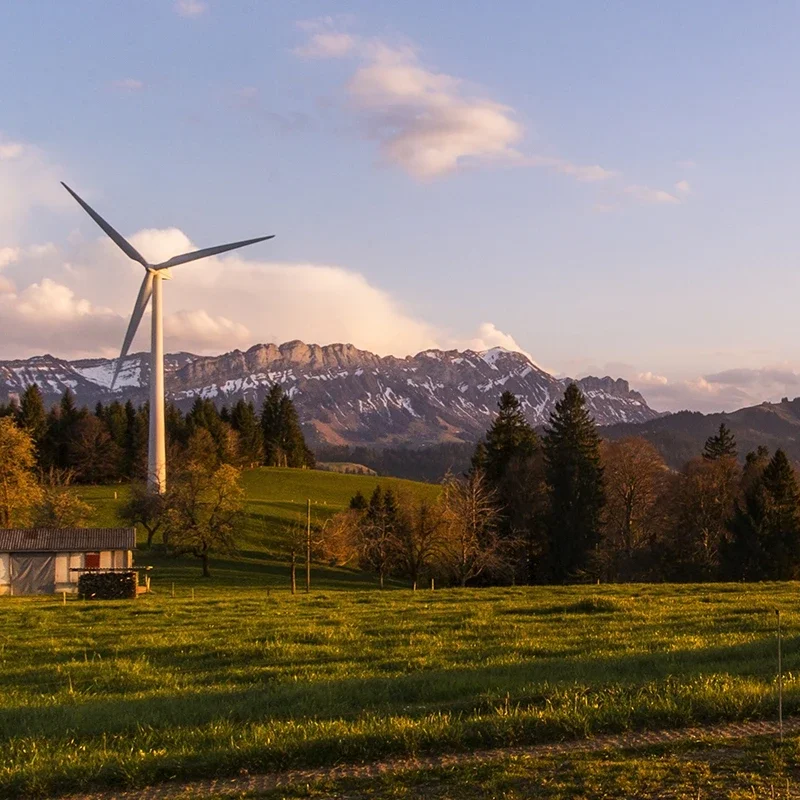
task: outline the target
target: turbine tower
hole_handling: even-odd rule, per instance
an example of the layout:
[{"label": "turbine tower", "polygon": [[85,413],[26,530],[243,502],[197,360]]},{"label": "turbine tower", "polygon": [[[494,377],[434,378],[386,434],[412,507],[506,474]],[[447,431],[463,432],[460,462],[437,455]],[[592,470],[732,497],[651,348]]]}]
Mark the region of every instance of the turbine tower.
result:
[{"label": "turbine tower", "polygon": [[116,365],[111,386],[112,390],[148,303],[152,297],[149,435],[148,448],[148,472],[147,483],[149,491],[154,494],[163,494],[166,488],[165,407],[162,293],[162,280],[171,278],[169,268],[274,238],[271,235],[203,249],[175,256],[159,264],[149,264],[137,250],[72,190],[62,181],[63,186],[100,227],[128,257],[144,266],[145,273]]}]

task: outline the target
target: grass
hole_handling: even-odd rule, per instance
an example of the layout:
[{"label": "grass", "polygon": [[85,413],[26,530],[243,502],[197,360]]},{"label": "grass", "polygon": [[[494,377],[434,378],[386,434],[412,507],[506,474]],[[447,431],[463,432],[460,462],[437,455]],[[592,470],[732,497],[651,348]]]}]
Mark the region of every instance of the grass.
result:
[{"label": "grass", "polygon": [[320,592],[292,597],[286,592],[202,586],[192,600],[187,586],[179,585],[175,599],[154,570],[155,595],[135,601],[98,603],[41,598],[6,598],[0,606],[0,693],[0,793],[8,797],[51,794],[98,785],[133,786],[172,777],[189,778],[377,759],[389,755],[464,750],[583,737],[588,734],[774,716],[776,707],[774,608],[780,606],[784,628],[784,706],[788,713],[800,709],[800,603],[796,584],[523,588],[472,590]]},{"label": "grass", "polygon": [[360,778],[315,781],[282,787],[278,790],[238,795],[259,800],[284,800],[288,798],[338,798],[344,800],[481,800],[488,797],[509,800],[564,800],[576,798],[685,798],[689,800],[769,800],[788,800],[796,797],[800,775],[800,739],[793,737],[780,746],[771,739],[717,740],[641,749],[536,756],[520,755],[435,768],[419,769]]},{"label": "grass", "polygon": [[[159,548],[137,551],[136,563],[142,566],[151,565],[162,579],[180,586],[196,584],[218,587],[249,587],[284,586],[288,580],[287,527],[293,524],[305,525],[307,499],[311,499],[312,524],[319,527],[331,516],[347,507],[352,496],[359,490],[368,498],[377,485],[431,499],[436,498],[438,486],[399,479],[335,473],[318,470],[303,470],[279,468],[259,468],[243,473],[243,484],[246,496],[245,517],[239,534],[238,551],[235,555],[220,555],[211,559],[212,579],[201,580],[199,563],[196,559],[167,557]],[[103,527],[122,525],[117,512],[127,495],[127,486],[76,486],[76,492],[96,509],[92,524]],[[315,566],[313,580],[325,589],[374,587],[378,582],[373,576],[354,570]],[[139,542],[144,545],[145,538],[140,530]]]}]

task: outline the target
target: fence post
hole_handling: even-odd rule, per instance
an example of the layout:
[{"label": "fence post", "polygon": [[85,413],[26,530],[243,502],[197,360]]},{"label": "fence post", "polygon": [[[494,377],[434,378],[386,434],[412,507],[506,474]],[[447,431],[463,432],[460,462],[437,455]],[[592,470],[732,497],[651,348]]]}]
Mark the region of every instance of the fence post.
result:
[{"label": "fence post", "polygon": [[780,610],[776,608],[777,628],[777,646],[778,668],[778,705],[779,725],[780,741],[783,742],[783,724],[782,701],[782,651]]},{"label": "fence post", "polygon": [[307,501],[307,515],[306,538],[306,593],[310,593],[311,581],[311,501],[309,497]]},{"label": "fence post", "polygon": [[296,551],[292,548],[291,555],[291,594],[294,595],[296,594]]}]

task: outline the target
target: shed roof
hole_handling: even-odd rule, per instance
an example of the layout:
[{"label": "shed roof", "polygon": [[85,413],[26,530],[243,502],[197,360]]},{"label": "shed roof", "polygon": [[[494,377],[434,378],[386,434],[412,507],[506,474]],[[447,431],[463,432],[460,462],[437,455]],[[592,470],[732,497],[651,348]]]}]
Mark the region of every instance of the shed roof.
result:
[{"label": "shed roof", "polygon": [[111,550],[129,550],[135,548],[136,535],[134,528],[36,528],[34,529],[0,529],[0,552],[45,551],[68,551],[73,552]]}]

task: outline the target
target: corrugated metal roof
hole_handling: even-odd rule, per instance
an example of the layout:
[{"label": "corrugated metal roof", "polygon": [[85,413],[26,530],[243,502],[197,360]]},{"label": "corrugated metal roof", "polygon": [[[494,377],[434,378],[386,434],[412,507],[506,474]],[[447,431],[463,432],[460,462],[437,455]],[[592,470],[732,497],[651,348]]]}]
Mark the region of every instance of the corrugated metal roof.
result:
[{"label": "corrugated metal roof", "polygon": [[37,529],[0,529],[0,552],[45,551],[73,551],[130,550],[135,548],[136,535],[134,528],[67,528],[61,529],[39,528]]}]

